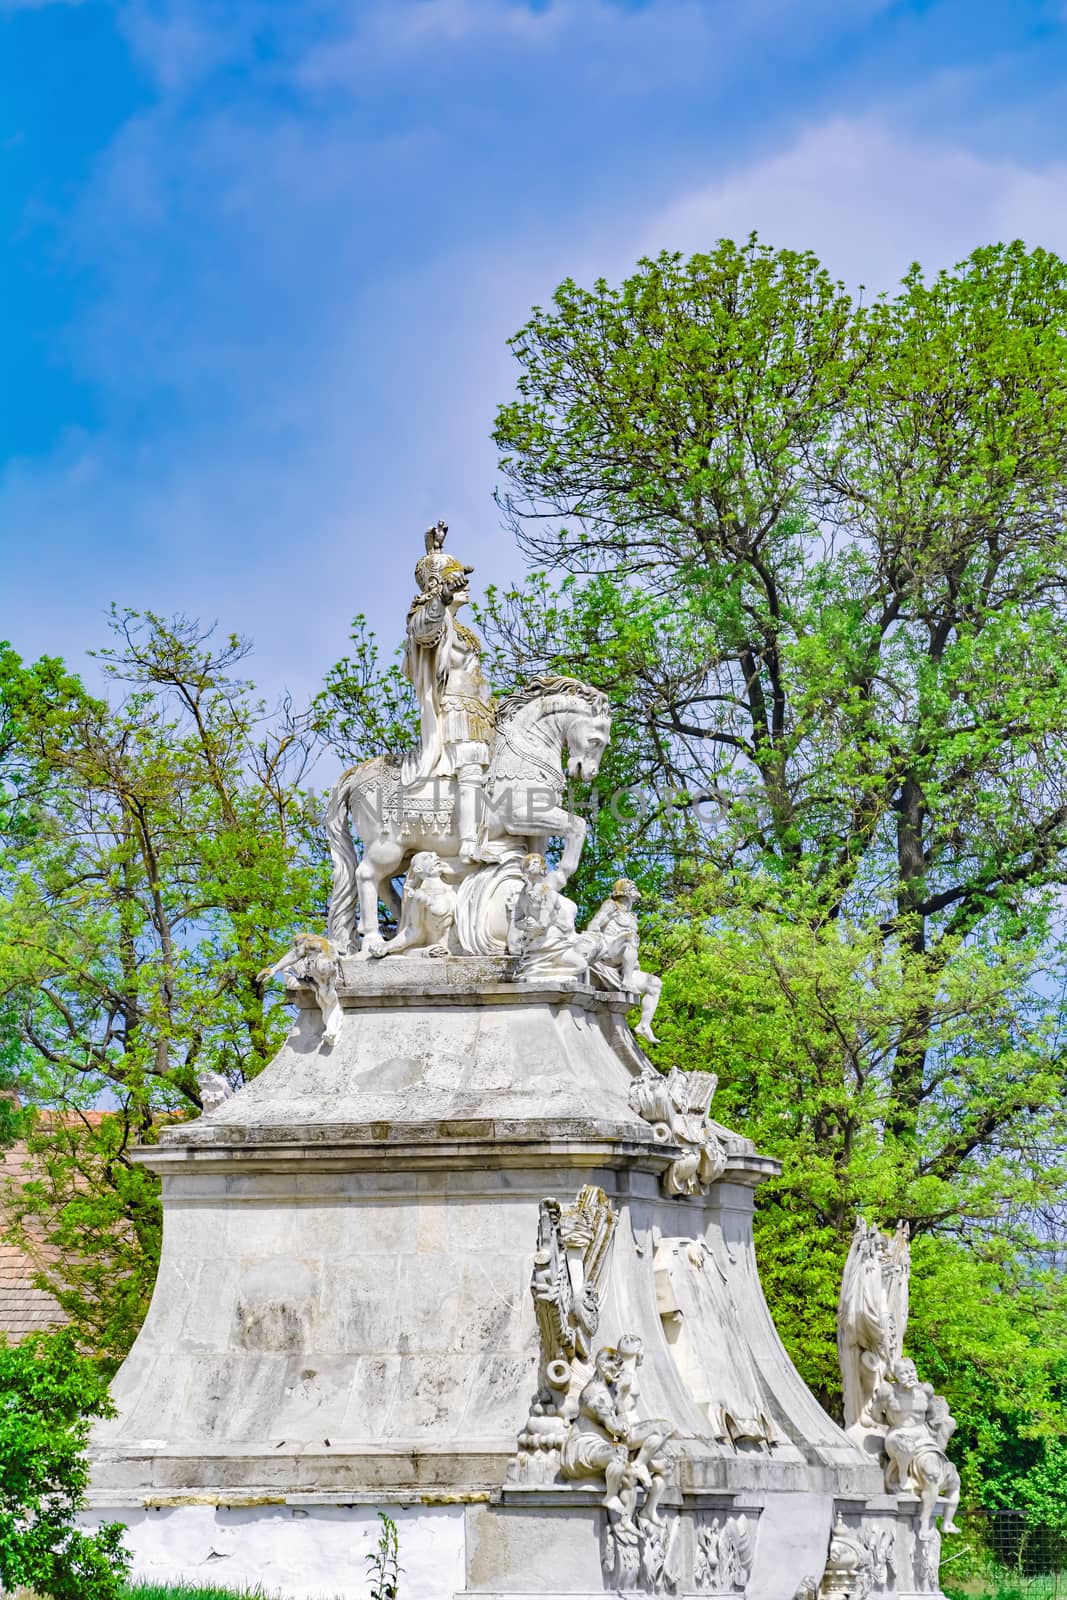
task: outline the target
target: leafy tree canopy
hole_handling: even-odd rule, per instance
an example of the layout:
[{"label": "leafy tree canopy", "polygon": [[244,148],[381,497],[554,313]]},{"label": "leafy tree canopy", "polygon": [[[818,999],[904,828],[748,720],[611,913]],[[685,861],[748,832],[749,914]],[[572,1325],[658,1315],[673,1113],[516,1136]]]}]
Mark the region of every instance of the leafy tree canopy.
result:
[{"label": "leafy tree canopy", "polygon": [[[318,737],[287,705],[269,716],[237,672],[249,647],[235,636],[221,641],[188,620],[125,611],[112,616],[114,644],[99,654],[112,697],[93,697],[55,660],[26,666],[8,646],[0,654],[0,1002],[11,1022],[10,1042],[28,1103],[64,1109],[66,1117],[37,1119],[29,1136],[41,1175],[9,1196],[17,1215],[35,1215],[64,1259],[63,1272],[45,1278],[92,1348],[120,1357],[135,1334],[154,1279],[159,1229],[156,1182],[128,1159],[132,1143],[152,1141],[162,1120],[199,1110],[198,1071],[221,1071],[236,1085],[261,1069],[279,1043],[285,1026],[279,997],[265,997],[255,977],[297,924],[319,925],[325,913],[326,876],[315,801],[301,786]],[[102,1104],[109,1113],[103,1120],[83,1113]]]},{"label": "leafy tree canopy", "polygon": [[[1061,1231],[1064,1165],[1062,889],[1067,879],[1067,547],[1067,268],[1055,255],[1016,243],[985,248],[931,281],[913,267],[896,294],[859,304],[810,255],[769,249],[754,239],[690,258],[661,254],[618,285],[564,283],[511,343],[519,365],[518,396],[498,414],[506,515],[528,555],[548,571],[491,600],[489,624],[502,660],[530,672],[578,653],[615,701],[623,734],[614,775],[647,789],[647,813],[609,838],[623,864],[632,850],[662,890],[652,944],[665,980],[659,1061],[720,1071],[718,1113],[784,1162],[760,1209],[760,1259],[774,1310],[801,1371],[834,1405],[833,1308],[849,1231],[858,1208],[884,1223],[907,1219],[934,1291],[917,1289],[912,1341],[938,1368],[963,1419],[973,1490],[1019,1494],[1027,1473],[1049,1476],[1048,1442],[1063,1425],[1063,1368],[1036,1328],[1064,1326],[1063,1279],[1050,1270]],[[948,1289],[976,1322],[946,1319],[938,1296]]]}]

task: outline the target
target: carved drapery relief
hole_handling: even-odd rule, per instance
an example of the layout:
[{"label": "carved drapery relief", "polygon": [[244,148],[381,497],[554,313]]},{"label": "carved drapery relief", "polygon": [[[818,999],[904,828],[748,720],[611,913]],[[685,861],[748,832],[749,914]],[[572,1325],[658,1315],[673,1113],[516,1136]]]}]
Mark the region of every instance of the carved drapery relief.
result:
[{"label": "carved drapery relief", "polygon": [[[657,1244],[653,1261],[657,1306],[670,1352],[685,1386],[706,1414],[713,1437],[722,1442],[770,1449],[782,1435],[767,1410],[753,1360],[722,1271],[705,1241],[688,1238],[662,1238]],[[708,1330],[715,1330],[716,1337],[708,1338]]]},{"label": "carved drapery relief", "polygon": [[910,1273],[910,1253],[906,1228],[900,1223],[892,1236],[886,1235],[860,1217],[857,1221],[843,1275],[838,1309],[837,1340],[842,1380],[846,1428],[861,1434],[875,1424],[871,1408],[876,1391],[895,1361],[901,1357],[908,1316],[908,1289]]}]

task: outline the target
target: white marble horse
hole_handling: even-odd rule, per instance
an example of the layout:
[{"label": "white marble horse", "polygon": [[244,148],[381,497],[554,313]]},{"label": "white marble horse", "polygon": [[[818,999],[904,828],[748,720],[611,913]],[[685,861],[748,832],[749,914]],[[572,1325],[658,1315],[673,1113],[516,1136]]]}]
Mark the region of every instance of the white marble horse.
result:
[{"label": "white marble horse", "polygon": [[[497,709],[495,742],[481,797],[480,873],[490,872],[504,854],[542,849],[548,838],[561,837],[565,845],[553,881],[562,888],[578,863],[586,832],[585,820],[565,809],[562,800],[566,779],[594,780],[610,736],[610,708],[606,695],[576,679],[542,675],[507,697]],[[398,912],[392,881],[415,852],[432,848],[459,878],[471,875],[472,867],[460,859],[460,841],[455,822],[455,779],[438,779],[404,787],[399,756],[376,757],[345,771],[331,792],[325,817],[334,869],[328,933],[342,953],[352,950],[356,932],[364,943],[378,940],[378,899]],[[362,855],[357,857],[352,830],[362,842]],[[485,949],[475,940],[468,948]],[[563,750],[569,755],[564,773]]]}]

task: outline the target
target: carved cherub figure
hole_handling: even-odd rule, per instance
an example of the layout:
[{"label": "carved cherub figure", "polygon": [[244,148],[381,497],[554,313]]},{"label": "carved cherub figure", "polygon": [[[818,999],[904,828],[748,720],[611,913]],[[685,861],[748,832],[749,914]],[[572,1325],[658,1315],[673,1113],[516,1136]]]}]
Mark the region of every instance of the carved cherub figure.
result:
[{"label": "carved cherub figure", "polygon": [[369,936],[365,943],[368,955],[376,958],[416,951],[435,958],[449,953],[449,937],[455,917],[456,893],[443,877],[444,867],[441,857],[432,851],[419,851],[411,858],[405,883],[397,935],[389,943],[375,935]]},{"label": "carved cherub figure", "polygon": [[511,906],[507,944],[508,953],[520,958],[520,970],[523,976],[554,976],[586,978],[590,953],[595,944],[575,931],[576,904],[561,893],[548,869],[544,856],[535,852],[522,857],[523,886]]},{"label": "carved cherub figure", "polygon": [[639,968],[639,932],[635,906],[642,895],[633,880],[621,877],[613,886],[610,894],[592,918],[586,931],[597,936],[599,943],[592,962],[595,972],[642,996],[641,1013],[635,1032],[652,1043],[658,1042],[652,1028],[652,1022],[661,994],[662,980],[658,977]]},{"label": "carved cherub figure", "polygon": [[578,1415],[562,1446],[560,1469],[563,1477],[572,1481],[604,1476],[606,1493],[603,1504],[623,1531],[636,1531],[638,1488],[647,1491],[640,1521],[659,1527],[664,1525],[658,1509],[666,1484],[667,1459],[664,1450],[675,1429],[662,1419],[641,1419],[635,1415],[638,1397],[636,1371],[643,1355],[642,1342],[636,1335],[624,1335],[618,1347],[604,1346],[596,1353],[594,1374],[579,1395]]},{"label": "carved cherub figure", "polygon": [[935,1394],[931,1385],[919,1381],[914,1362],[902,1357],[894,1363],[888,1375],[875,1394],[872,1409],[877,1419],[886,1425],[885,1448],[887,1457],[886,1484],[888,1493],[911,1492],[919,1495],[922,1529],[927,1532],[934,1530],[935,1507],[940,1497],[946,1502],[942,1520],[942,1532],[958,1532],[953,1520],[960,1498],[960,1476],[944,1450],[955,1424],[943,1399]]},{"label": "carved cherub figure", "polygon": [[618,1384],[623,1372],[623,1358],[615,1347],[603,1346],[596,1354],[594,1375],[580,1392],[578,1415],[563,1445],[561,1456],[561,1475],[571,1481],[604,1477],[606,1490],[604,1507],[628,1526],[634,1526],[637,1480],[631,1467],[628,1443],[628,1419],[620,1398]]},{"label": "carved cherub figure", "polygon": [[339,1034],[343,1015],[337,990],[338,958],[336,948],[328,938],[309,933],[294,934],[292,945],[277,961],[257,974],[257,982],[264,984],[274,976],[285,973],[287,986],[309,985],[313,988],[324,1025],[323,1043],[332,1044]]},{"label": "carved cherub figure", "polygon": [[618,1382],[619,1409],[628,1422],[627,1445],[633,1455],[631,1467],[638,1484],[646,1489],[647,1495],[642,1511],[642,1518],[657,1525],[663,1525],[658,1509],[666,1484],[667,1458],[664,1452],[675,1431],[672,1424],[662,1418],[639,1418],[638,1413],[639,1391],[637,1371],[643,1360],[643,1341],[635,1334],[623,1334],[616,1347],[621,1360],[621,1373]]}]

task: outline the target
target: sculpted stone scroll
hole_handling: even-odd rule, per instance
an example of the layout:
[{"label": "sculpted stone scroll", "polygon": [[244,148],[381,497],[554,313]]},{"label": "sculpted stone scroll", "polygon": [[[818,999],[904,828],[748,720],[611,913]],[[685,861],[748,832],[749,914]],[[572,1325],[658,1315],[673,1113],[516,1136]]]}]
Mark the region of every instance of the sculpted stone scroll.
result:
[{"label": "sculpted stone scroll", "polygon": [[718,1080],[714,1074],[705,1072],[685,1072],[675,1067],[667,1077],[650,1066],[645,1066],[629,1088],[630,1107],[653,1126],[659,1142],[680,1145],[683,1153],[669,1167],[662,1181],[667,1192],[676,1195],[704,1193],[725,1171],[727,1156],[726,1143],[709,1121],[708,1114]]}]

